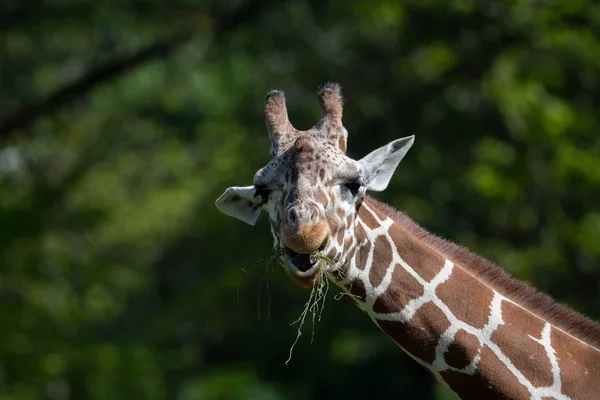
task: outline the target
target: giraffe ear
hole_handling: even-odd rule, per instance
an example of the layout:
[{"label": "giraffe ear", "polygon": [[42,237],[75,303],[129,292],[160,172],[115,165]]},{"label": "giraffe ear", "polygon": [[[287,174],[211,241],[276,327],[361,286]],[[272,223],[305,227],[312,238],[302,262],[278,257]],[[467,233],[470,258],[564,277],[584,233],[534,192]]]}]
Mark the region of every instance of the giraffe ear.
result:
[{"label": "giraffe ear", "polygon": [[262,212],[262,202],[260,197],[255,197],[256,188],[253,186],[248,186],[244,187],[230,187],[216,200],[215,204],[218,209],[225,214],[236,218],[250,225],[255,225],[259,218]]},{"label": "giraffe ear", "polygon": [[361,177],[368,190],[375,191],[382,191],[387,187],[392,176],[397,166],[404,157],[414,142],[414,136],[410,136],[404,138],[398,139],[372,152],[360,160],[358,162],[361,172]]}]

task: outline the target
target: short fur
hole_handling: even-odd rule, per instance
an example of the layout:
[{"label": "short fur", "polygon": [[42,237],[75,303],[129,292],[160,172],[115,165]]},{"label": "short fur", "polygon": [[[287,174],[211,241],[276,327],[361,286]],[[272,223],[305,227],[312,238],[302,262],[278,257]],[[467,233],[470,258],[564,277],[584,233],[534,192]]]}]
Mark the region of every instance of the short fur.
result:
[{"label": "short fur", "polygon": [[549,296],[538,291],[527,283],[515,279],[507,272],[488,260],[459,245],[430,233],[413,221],[410,217],[386,204],[367,196],[366,201],[387,215],[416,237],[423,241],[449,259],[457,263],[467,271],[480,279],[506,297],[562,330],[600,351],[600,324],[555,301]]}]

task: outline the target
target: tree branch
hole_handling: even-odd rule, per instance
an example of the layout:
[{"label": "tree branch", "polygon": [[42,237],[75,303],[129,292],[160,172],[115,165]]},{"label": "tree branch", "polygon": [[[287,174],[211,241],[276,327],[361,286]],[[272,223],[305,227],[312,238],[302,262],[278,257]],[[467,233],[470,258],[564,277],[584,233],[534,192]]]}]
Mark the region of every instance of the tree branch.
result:
[{"label": "tree branch", "polygon": [[147,62],[168,55],[174,48],[183,43],[192,35],[188,32],[178,34],[156,43],[137,53],[132,55],[118,57],[100,66],[93,68],[86,74],[79,79],[64,86],[40,101],[24,108],[0,122],[0,140],[5,140],[10,133],[17,130],[25,129],[41,116],[50,114],[62,106],[72,101],[79,96],[84,95],[100,83],[107,81]]},{"label": "tree branch", "polygon": [[[43,116],[51,114],[61,107],[86,94],[99,84],[104,83],[150,61],[168,56],[175,49],[186,42],[193,35],[193,30],[189,30],[159,41],[133,55],[120,56],[100,66],[93,68],[79,79],[60,88],[45,98],[36,103],[29,105],[0,121],[0,141],[5,140],[17,131],[26,129],[38,119]],[[214,30],[215,36],[220,37],[225,33],[238,28],[246,22],[255,19],[266,7],[271,1],[254,1],[250,0],[231,12],[216,12],[217,18]]]}]

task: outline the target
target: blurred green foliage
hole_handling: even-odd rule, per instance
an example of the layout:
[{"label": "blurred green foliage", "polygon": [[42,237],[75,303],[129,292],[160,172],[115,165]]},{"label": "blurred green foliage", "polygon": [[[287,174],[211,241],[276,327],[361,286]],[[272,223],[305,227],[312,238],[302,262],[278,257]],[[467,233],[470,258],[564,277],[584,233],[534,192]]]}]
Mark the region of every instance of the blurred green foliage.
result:
[{"label": "blurred green foliage", "polygon": [[417,364],[397,348],[346,297],[336,301],[331,294],[311,345],[308,334],[301,338],[290,365],[284,366],[296,329],[288,325],[299,316],[308,293],[293,286],[279,269],[265,266],[272,240],[264,220],[255,229],[218,213],[212,203],[228,185],[250,185],[253,173],[268,160],[268,142],[262,114],[264,95],[274,87],[286,90],[291,118],[299,129],[306,129],[317,119],[316,87],[330,79],[341,83],[345,93],[345,123],[350,133],[348,154],[357,158],[395,138],[416,133],[417,140],[382,199],[403,210],[432,231],[467,246],[564,302],[596,319],[600,317],[600,116],[600,3],[582,0],[477,2],[469,0],[191,1],[5,1],[0,8],[0,399],[240,399],[244,400],[404,398],[447,399],[449,395]]}]

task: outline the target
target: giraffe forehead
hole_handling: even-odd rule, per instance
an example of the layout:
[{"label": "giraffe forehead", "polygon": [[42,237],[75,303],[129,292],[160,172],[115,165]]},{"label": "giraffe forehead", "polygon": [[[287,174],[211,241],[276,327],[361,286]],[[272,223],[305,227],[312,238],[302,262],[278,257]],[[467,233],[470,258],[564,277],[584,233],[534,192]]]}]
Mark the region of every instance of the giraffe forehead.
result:
[{"label": "giraffe forehead", "polygon": [[283,153],[275,157],[262,169],[258,172],[255,180],[263,183],[278,184],[284,189],[297,186],[303,186],[322,187],[334,184],[336,180],[351,179],[356,177],[358,173],[358,168],[355,161],[348,157],[332,144],[317,138],[309,138],[301,137]]}]

